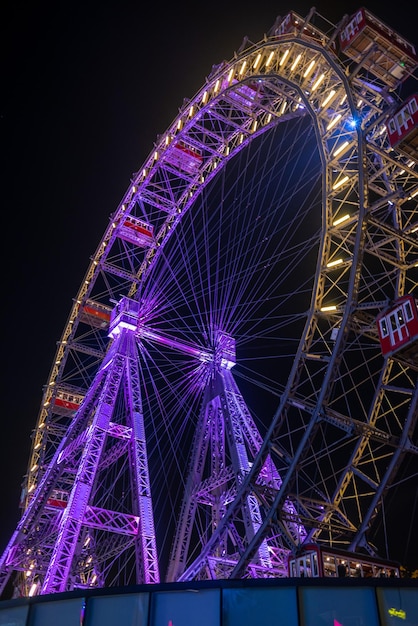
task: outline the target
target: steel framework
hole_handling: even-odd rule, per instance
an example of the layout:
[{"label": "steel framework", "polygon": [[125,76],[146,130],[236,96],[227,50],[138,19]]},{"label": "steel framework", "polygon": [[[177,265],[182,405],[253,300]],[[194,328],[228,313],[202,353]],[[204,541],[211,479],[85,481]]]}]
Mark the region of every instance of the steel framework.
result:
[{"label": "steel framework", "polygon": [[[391,50],[379,49],[379,38],[362,56],[339,52],[336,42],[344,24],[330,28],[313,9],[307,17],[279,20],[261,42],[248,44],[230,61],[214,67],[203,88],[184,105],[134,178],[98,245],[69,314],[43,396],[25,482],[23,516],[0,560],[0,589],[15,574],[20,595],[29,595],[95,586],[159,581],[164,565],[168,581],[213,578],[286,576],[286,555],[305,540],[374,551],[370,538],[385,496],[407,455],[417,453],[417,352],[382,356],[375,321],[378,314],[401,295],[418,292],[417,178],[416,159],[390,148],[384,123],[399,104],[397,88],[418,66],[394,72],[402,63]],[[268,154],[296,170],[297,183],[283,195],[288,181],[279,178],[277,160],[267,172]],[[260,411],[246,382],[269,397]],[[181,497],[174,499],[168,487],[170,474],[175,473]],[[293,233],[312,223],[309,234],[296,241]],[[297,339],[290,347],[276,344],[277,337]],[[169,553],[162,558],[168,539],[160,536],[174,537]],[[227,173],[247,191],[237,192]],[[315,200],[305,183],[320,190]],[[291,143],[295,142],[298,156],[292,161]],[[250,380],[251,367],[258,373]]]}]

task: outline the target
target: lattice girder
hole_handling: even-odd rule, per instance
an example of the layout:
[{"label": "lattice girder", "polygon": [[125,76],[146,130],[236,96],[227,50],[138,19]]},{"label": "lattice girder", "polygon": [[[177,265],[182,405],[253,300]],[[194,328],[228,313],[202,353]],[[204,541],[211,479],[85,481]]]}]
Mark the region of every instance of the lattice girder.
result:
[{"label": "lattice girder", "polygon": [[[326,47],[303,35],[270,35],[240,51],[232,60],[215,67],[196,97],[186,102],[137,173],[113,216],[92,259],[68,318],[48,380],[34,438],[25,489],[26,505],[30,511],[30,495],[38,488],[71,423],[71,417],[57,413],[50,401],[54,385],[70,385],[91,399],[98,369],[106,363],[107,334],[83,321],[81,311],[88,298],[105,305],[123,293],[138,298],[146,282],[157,275],[171,236],[206,188],[222,169],[254,140],[277,125],[304,117],[311,119],[322,165],[322,222],[312,297],[294,363],[274,417],[260,446],[253,431],[252,450],[258,449],[247,475],[224,497],[228,506],[197,560],[184,570],[197,501],[189,491],[190,503],[183,510],[175,567],[183,579],[214,574],[218,566],[232,576],[264,575],[256,556],[263,545],[275,542],[279,560],[298,543],[297,526],[303,524],[312,539],[367,546],[367,533],[380,506],[380,498],[391,483],[405,453],[415,449],[410,439],[416,425],[416,371],[398,358],[382,361],[374,320],[379,311],[399,295],[418,289],[417,205],[418,177],[411,159],[391,152],[384,123],[395,104],[395,97],[381,80],[362,74],[362,66],[353,69],[334,54],[331,37],[325,37]],[[218,551],[228,533],[243,539],[234,524],[247,509],[259,508],[261,524],[248,542],[237,541],[237,555],[221,564]],[[153,241],[144,248],[119,236],[125,216],[145,217],[153,227]],[[199,478],[210,432],[201,427],[193,476]],[[272,461],[279,489],[261,489],[268,462]],[[136,477],[144,477],[145,450],[138,444],[136,454],[143,463],[138,463]],[[121,441],[113,455],[121,460]],[[330,462],[317,465],[327,454]]]}]

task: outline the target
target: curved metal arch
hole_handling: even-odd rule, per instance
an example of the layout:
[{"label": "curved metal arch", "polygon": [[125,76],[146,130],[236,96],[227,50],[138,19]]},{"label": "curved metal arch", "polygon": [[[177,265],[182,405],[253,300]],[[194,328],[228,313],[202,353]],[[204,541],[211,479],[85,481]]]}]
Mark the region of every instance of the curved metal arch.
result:
[{"label": "curved metal arch", "polygon": [[[110,250],[117,237],[118,229],[125,215],[138,214],[151,222],[156,208],[159,215],[159,223],[154,245],[149,248],[136,271],[130,274],[121,270],[112,270],[131,283],[129,295],[134,295],[158,251],[167,241],[176,223],[194,202],[201,190],[219,172],[219,168],[258,135],[266,130],[274,123],[300,114],[300,101],[310,108],[312,115],[320,108],[320,102],[325,100],[325,93],[335,85],[342,101],[340,115],[342,120],[355,115],[354,107],[344,74],[331,53],[314,43],[291,37],[272,38],[250,48],[218,70],[192,100],[182,107],[179,114],[149,156],[141,170],[133,178],[132,183],[114,214],[98,246],[79,290],[62,335],[46,388],[36,430],[30,466],[43,468],[42,453],[45,449],[44,431],[40,426],[48,419],[49,401],[54,386],[59,384],[67,359],[68,350],[76,331],[82,305],[90,296],[98,275],[108,270],[106,265]],[[199,175],[185,180],[174,190],[174,184],[162,176],[158,181],[159,187],[165,183],[166,187],[160,195],[152,191],[154,175],[166,167],[166,156],[172,151],[175,140],[186,141],[191,145],[206,151],[203,168]],[[275,83],[278,78],[281,90],[271,96],[269,105],[256,110],[261,124],[254,128],[254,112],[246,107],[244,99],[229,99],[226,104],[222,101],[250,80],[261,80],[262,84]],[[322,158],[329,159],[329,151],[348,136],[353,150],[353,132],[348,133],[337,125],[331,135],[327,128],[328,122],[325,115],[323,120],[318,118],[317,135],[321,137]],[[218,136],[213,129],[200,129],[200,121],[207,111],[219,122],[229,124],[230,111],[239,111],[241,124],[230,124],[226,137],[220,131]],[[281,64],[283,56],[294,45],[294,57],[301,55],[298,74],[293,75],[292,64]],[[303,90],[309,81],[315,85],[315,76],[327,76],[315,90],[315,97],[311,103]],[[31,472],[28,476],[27,492],[31,493],[37,481],[37,472]],[[313,61],[324,71],[313,75],[311,70],[303,77]],[[107,346],[101,345],[96,357],[96,368]],[[212,140],[210,146],[197,139],[199,135]],[[336,167],[339,162],[334,159],[331,164]],[[301,101],[296,100],[295,87]],[[283,99],[290,95],[289,104]],[[257,71],[253,69],[257,60]]]},{"label": "curved metal arch", "polygon": [[[61,339],[45,392],[34,440],[30,466],[38,466],[40,473],[48,458],[46,449],[50,444],[42,424],[50,419],[52,389],[65,381],[70,351],[89,354],[91,371],[96,370],[107,349],[106,340],[94,336],[75,341],[75,332],[80,322],[82,307],[101,279],[106,286],[99,295],[103,302],[125,290],[135,295],[176,224],[193,204],[204,186],[217,175],[222,166],[254,138],[274,124],[299,114],[304,103],[311,113],[324,161],[324,210],[323,245],[318,263],[317,282],[307,323],[282,405],[265,441],[265,448],[280,447],[275,440],[285,413],[299,411],[311,416],[309,426],[316,431],[324,420],[348,431],[365,429],[364,425],[347,423],[346,416],[331,410],[323,414],[332,385],[340,374],[338,370],[342,352],[354,327],[376,339],[368,317],[359,315],[359,309],[375,309],[385,301],[374,296],[367,299],[367,278],[363,277],[361,265],[365,249],[380,260],[385,254],[394,268],[394,292],[403,292],[415,282],[408,277],[410,252],[415,244],[408,239],[408,225],[413,223],[415,210],[406,206],[417,187],[416,173],[404,163],[406,174],[400,172],[399,160],[388,154],[386,136],[380,132],[385,112],[393,101],[384,90],[355,76],[350,80],[333,52],[301,37],[271,37],[243,52],[210,76],[205,86],[181,111],[134,178],[97,248],[75,301]],[[133,215],[155,224],[156,235],[150,247],[131,256],[118,250],[113,258],[112,252],[125,215]],[[382,415],[379,408],[387,398],[386,386],[398,376],[409,379],[408,398],[413,392],[415,384],[407,369],[391,373],[400,365],[387,362],[367,421],[374,437],[378,438],[381,433],[375,426]],[[180,139],[204,153],[202,165],[195,173],[174,172],[167,159]],[[236,98],[237,91],[250,80],[260,80],[269,97],[253,109]],[[391,234],[382,209],[390,196],[403,216]],[[305,92],[310,75],[303,76],[315,59],[324,76],[312,92]],[[342,499],[353,475],[346,472],[333,502]],[[268,505],[273,517],[285,495],[286,483],[278,499]],[[358,458],[364,458],[363,451],[369,444],[369,431],[359,443]],[[28,493],[39,478],[36,471],[28,473]],[[290,481],[295,479],[294,469],[301,453],[286,470]],[[88,385],[91,374],[86,370],[80,377],[80,387]],[[320,521],[324,529],[333,515],[330,508]],[[349,219],[339,223],[347,204],[351,208]],[[329,314],[320,310],[328,302],[337,308]],[[313,391],[311,398],[300,392],[307,383]],[[330,351],[328,340],[336,330],[337,340]],[[330,272],[329,266],[344,255],[344,261]],[[286,49],[292,50],[288,62],[281,63]],[[257,471],[256,465],[244,488],[248,488]],[[63,428],[58,424],[53,436],[59,439]],[[309,440],[309,434],[300,444],[302,453]],[[413,410],[409,414],[412,428],[416,418]],[[242,559],[243,564],[251,553],[250,545]],[[361,120],[361,126],[349,127],[349,123]],[[365,515],[361,528],[363,536],[367,525]],[[383,252],[381,232],[386,234]],[[405,190],[402,198],[397,185]],[[348,522],[341,514],[342,526]],[[393,247],[385,241],[395,240]],[[388,475],[382,488],[390,482]]]}]

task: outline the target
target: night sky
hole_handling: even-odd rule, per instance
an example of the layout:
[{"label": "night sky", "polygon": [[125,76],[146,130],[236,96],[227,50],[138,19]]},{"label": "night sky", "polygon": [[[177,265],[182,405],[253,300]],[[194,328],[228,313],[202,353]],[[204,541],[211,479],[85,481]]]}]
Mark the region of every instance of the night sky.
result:
[{"label": "night sky", "polygon": [[[284,16],[291,9],[306,17],[311,3],[251,2],[172,3],[168,10],[158,3],[124,2],[89,1],[68,3],[42,1],[27,3],[6,0],[1,21],[1,176],[3,244],[2,249],[2,339],[0,493],[0,553],[4,548],[19,519],[20,486],[27,467],[31,442],[42,395],[55,352],[75,296],[110,217],[128,188],[132,174],[141,168],[157,139],[175,118],[184,98],[191,98],[199,90],[214,65],[232,57],[246,35],[255,43],[270,29],[278,15]],[[415,19],[411,14],[413,2],[400,0],[390,7],[374,0],[364,5],[417,46]],[[316,11],[335,24],[346,14],[352,14],[361,3],[316,1]],[[412,530],[411,517],[417,531],[418,513],[410,500],[398,530],[403,547]]]}]

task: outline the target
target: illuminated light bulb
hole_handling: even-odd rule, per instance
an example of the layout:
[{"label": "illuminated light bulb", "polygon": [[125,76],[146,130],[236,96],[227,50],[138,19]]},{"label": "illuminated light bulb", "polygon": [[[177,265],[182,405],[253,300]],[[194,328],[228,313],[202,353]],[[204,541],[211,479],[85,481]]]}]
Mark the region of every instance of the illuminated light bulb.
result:
[{"label": "illuminated light bulb", "polygon": [[342,116],[341,114],[337,114],[332,121],[328,124],[327,129],[328,130],[332,129],[337,123],[341,118]]},{"label": "illuminated light bulb", "polygon": [[339,218],[333,222],[333,226],[336,226],[350,219],[350,215],[349,214],[345,214],[345,215],[340,218]]},{"label": "illuminated light bulb", "polygon": [[290,49],[287,49],[284,53],[279,63],[279,64],[281,67],[284,63],[286,59],[290,52]]},{"label": "illuminated light bulb", "polygon": [[328,263],[326,267],[330,268],[341,264],[344,261],[340,258],[338,259],[337,259]]},{"label": "illuminated light bulb", "polygon": [[315,91],[322,82],[324,80],[325,76],[324,74],[321,74],[316,81],[312,87],[312,92]]},{"label": "illuminated light bulb", "polygon": [[242,65],[239,71],[239,75],[241,76],[244,72],[247,64],[247,61],[245,60]]},{"label": "illuminated light bulb", "polygon": [[299,53],[292,65],[290,69],[290,71],[294,71],[294,70],[297,66],[300,60],[301,56]]},{"label": "illuminated light bulb", "polygon": [[349,178],[347,175],[335,183],[334,184],[332,188],[334,190],[338,189],[340,187],[346,182],[350,179]]},{"label": "illuminated light bulb", "polygon": [[338,156],[349,144],[349,143],[350,142],[346,141],[334,151],[333,156],[334,157]]},{"label": "illuminated light bulb", "polygon": [[274,55],[274,51],[272,51],[269,56],[265,64],[267,68],[269,66],[272,60]]},{"label": "illuminated light bulb", "polygon": [[325,99],[321,105],[322,109],[323,108],[328,104],[331,99],[335,94],[336,93],[335,90],[331,90],[328,95]]},{"label": "illuminated light bulb", "polygon": [[337,309],[336,305],[328,305],[330,306],[325,306],[320,309],[323,312],[335,311]]},{"label": "illuminated light bulb", "polygon": [[315,60],[312,60],[309,65],[305,71],[303,75],[304,78],[307,78],[312,70],[316,62]]},{"label": "illuminated light bulb", "polygon": [[262,57],[261,53],[259,53],[253,65],[253,69],[257,69],[257,68],[259,65]]},{"label": "illuminated light bulb", "polygon": [[33,583],[29,591],[29,597],[35,596],[34,595],[37,589],[38,584],[37,583]]}]

